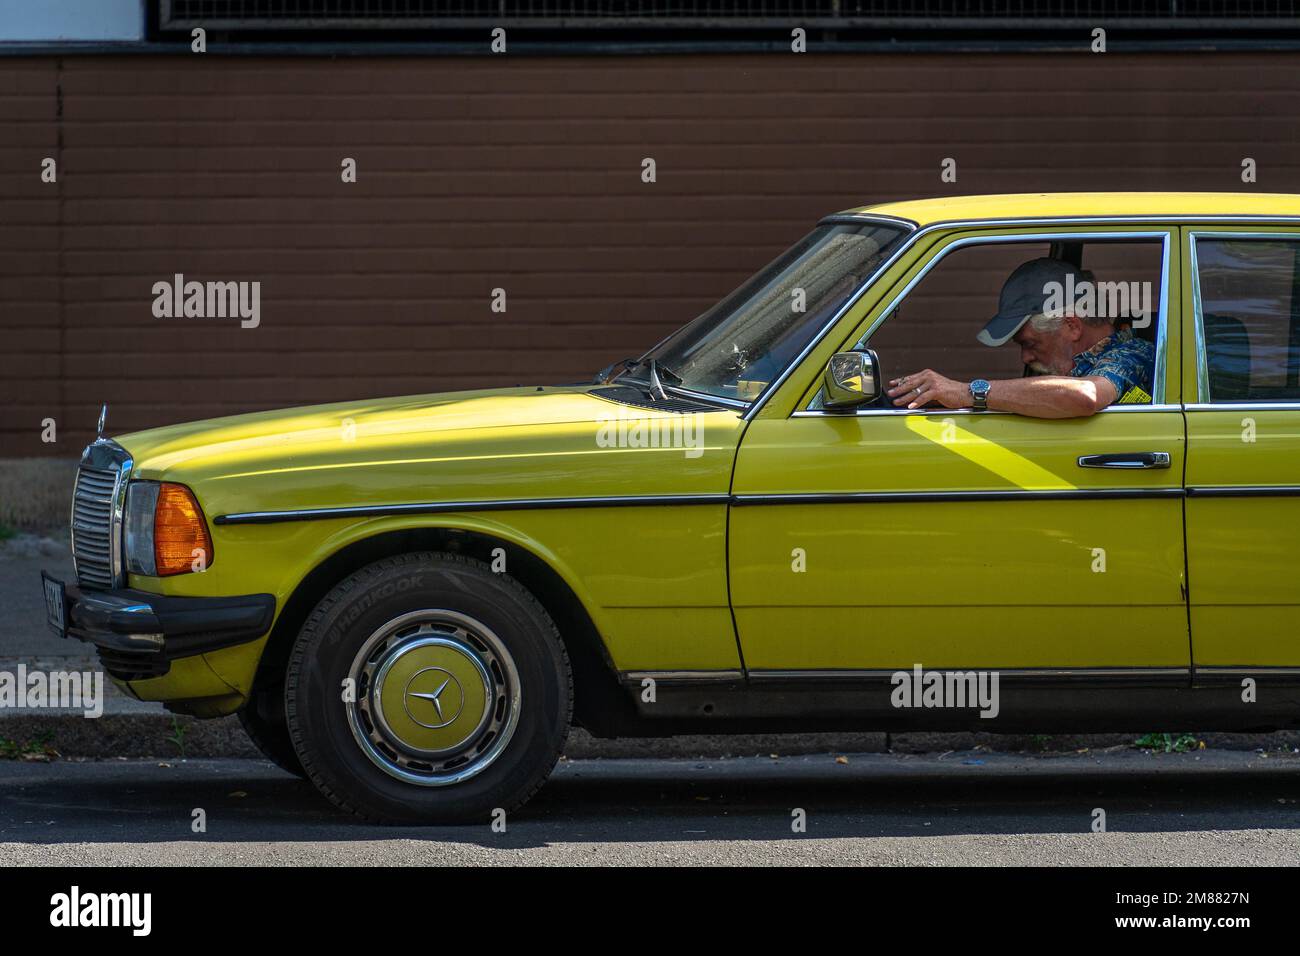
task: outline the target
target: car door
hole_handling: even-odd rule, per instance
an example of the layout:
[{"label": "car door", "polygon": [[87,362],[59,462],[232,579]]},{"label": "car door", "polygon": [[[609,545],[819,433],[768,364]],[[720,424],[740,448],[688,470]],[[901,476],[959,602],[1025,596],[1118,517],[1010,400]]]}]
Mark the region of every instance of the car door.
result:
[{"label": "car door", "polygon": [[1293,225],[1187,228],[1184,247],[1189,324],[1195,347],[1187,357],[1187,379],[1195,381],[1195,395],[1188,405],[1187,522],[1191,631],[1195,671],[1199,680],[1225,679],[1235,682],[1249,675],[1300,676],[1300,637],[1296,627],[1300,603],[1300,231]]},{"label": "car door", "polygon": [[[1176,229],[1136,225],[1087,228],[1028,224],[1019,228],[952,231],[917,256],[883,295],[869,293],[755,416],[742,440],[736,463],[729,531],[731,598],[745,665],[752,677],[887,671],[914,668],[990,668],[1097,676],[1134,675],[1186,683],[1189,664],[1182,515],[1184,428],[1179,399],[1178,330],[1166,317],[1178,314]],[[910,296],[926,276],[963,248],[1016,243],[1055,249],[1111,240],[1154,243],[1158,302],[1154,317],[1157,358],[1153,403],[1117,406],[1085,419],[1044,420],[997,412],[872,408],[846,414],[816,408],[817,382],[836,344],[877,347],[886,380],[905,371],[878,340],[891,321],[927,322],[927,315],[909,314]],[[970,341],[996,307],[996,290],[990,300],[954,300],[944,314],[956,320],[917,326],[917,340],[941,338],[960,324]],[[1145,452],[1167,455],[1168,467],[1081,467],[1088,456],[1120,456],[1120,464],[1136,464]]]}]

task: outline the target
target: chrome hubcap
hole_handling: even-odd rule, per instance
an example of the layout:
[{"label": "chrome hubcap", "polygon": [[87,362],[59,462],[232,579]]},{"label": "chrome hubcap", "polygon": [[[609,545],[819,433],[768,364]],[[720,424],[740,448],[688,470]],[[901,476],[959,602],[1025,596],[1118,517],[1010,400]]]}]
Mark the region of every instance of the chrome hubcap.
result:
[{"label": "chrome hubcap", "polygon": [[442,609],[425,609],[404,614],[382,626],[363,643],[349,670],[355,700],[346,704],[353,737],[370,760],[393,777],[422,786],[442,786],[458,783],[483,771],[502,753],[512,736],[519,716],[520,687],[513,659],[500,639],[484,624],[458,612]]}]

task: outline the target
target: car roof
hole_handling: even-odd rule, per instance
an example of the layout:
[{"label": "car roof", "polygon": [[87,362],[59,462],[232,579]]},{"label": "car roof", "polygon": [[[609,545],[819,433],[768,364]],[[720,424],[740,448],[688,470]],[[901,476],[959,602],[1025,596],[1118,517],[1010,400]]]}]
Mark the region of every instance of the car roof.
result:
[{"label": "car roof", "polygon": [[909,220],[923,226],[942,222],[1017,219],[1109,217],[1130,218],[1270,217],[1275,218],[1300,217],[1300,195],[1256,193],[1168,192],[1097,192],[1093,193],[1036,193],[960,196],[902,201],[858,207],[845,213],[882,215]]}]

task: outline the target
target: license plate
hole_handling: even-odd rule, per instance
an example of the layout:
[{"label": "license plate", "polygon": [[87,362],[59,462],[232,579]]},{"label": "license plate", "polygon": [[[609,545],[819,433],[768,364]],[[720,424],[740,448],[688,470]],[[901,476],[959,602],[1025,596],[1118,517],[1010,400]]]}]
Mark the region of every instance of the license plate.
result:
[{"label": "license plate", "polygon": [[63,583],[42,574],[47,613],[47,623],[61,639],[67,636],[67,616],[66,609],[67,605],[66,590]]}]

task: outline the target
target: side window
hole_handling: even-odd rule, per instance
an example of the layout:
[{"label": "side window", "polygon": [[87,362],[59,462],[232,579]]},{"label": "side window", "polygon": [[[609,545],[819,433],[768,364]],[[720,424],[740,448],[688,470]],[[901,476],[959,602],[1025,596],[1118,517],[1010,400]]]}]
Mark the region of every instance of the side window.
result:
[{"label": "side window", "polygon": [[1300,400],[1300,257],[1300,240],[1196,238],[1195,243],[1199,297],[1199,316],[1205,349],[1205,369],[1211,403],[1288,401]]},{"label": "side window", "polygon": [[[1067,367],[1050,369],[1031,355],[1029,366],[1017,340],[987,346],[977,337],[987,323],[1005,309],[1001,298],[1004,284],[1019,267],[1045,256],[1065,262],[1080,288],[1089,283],[1094,288],[1089,300],[1079,300],[1077,290],[1063,290],[1062,300],[1069,296],[1081,316],[1090,311],[1092,320],[1105,328],[1156,343],[1164,248],[1159,238],[1135,240],[990,242],[959,247],[943,255],[878,327],[856,345],[873,348],[879,356],[884,380],[929,368],[960,381],[1015,378],[1035,374],[1070,374],[1073,355],[1055,356],[1054,363]],[[1127,402],[1150,402],[1150,397],[1140,390],[1128,395]],[[893,407],[885,399],[875,407]]]}]

